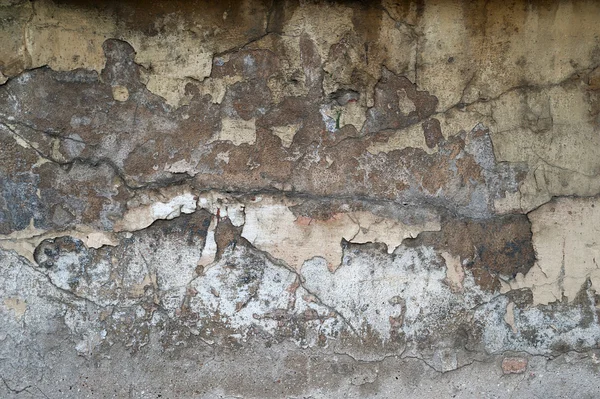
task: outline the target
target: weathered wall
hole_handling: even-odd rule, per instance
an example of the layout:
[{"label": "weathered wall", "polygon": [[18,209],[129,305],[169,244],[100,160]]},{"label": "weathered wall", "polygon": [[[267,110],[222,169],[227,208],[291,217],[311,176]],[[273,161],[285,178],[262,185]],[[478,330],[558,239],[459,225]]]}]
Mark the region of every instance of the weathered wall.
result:
[{"label": "weathered wall", "polygon": [[300,1],[38,1],[0,0],[0,397],[126,396],[135,397],[398,397],[535,395],[593,397],[600,389],[598,372],[600,253],[600,3],[594,1]]}]

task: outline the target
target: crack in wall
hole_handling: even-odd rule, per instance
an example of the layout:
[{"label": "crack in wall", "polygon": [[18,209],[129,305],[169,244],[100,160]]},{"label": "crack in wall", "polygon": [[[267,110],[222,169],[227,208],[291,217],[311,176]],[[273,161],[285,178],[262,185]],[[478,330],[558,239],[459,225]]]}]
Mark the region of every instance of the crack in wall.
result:
[{"label": "crack in wall", "polygon": [[[511,9],[492,2],[466,4],[421,2],[368,4],[245,0],[241,3],[165,4],[142,11],[137,2],[109,2],[102,8],[82,3],[14,2],[1,8],[0,49],[0,276],[0,355],[9,365],[0,368],[6,394],[57,395],[47,382],[62,372],[53,357],[65,358],[65,371],[72,363],[106,365],[125,353],[129,382],[125,394],[140,396],[136,365],[142,357],[168,379],[171,365],[190,361],[175,372],[210,370],[205,395],[278,396],[269,382],[249,383],[247,367],[227,361],[254,355],[253,365],[264,363],[264,375],[285,383],[293,396],[312,395],[311,387],[334,384],[322,392],[368,397],[390,381],[389,368],[414,362],[420,374],[458,379],[470,370],[485,369],[505,354],[528,358],[532,369],[543,358],[595,353],[599,336],[596,285],[600,277],[596,226],[600,168],[597,163],[598,63],[594,6]],[[543,44],[551,43],[565,57],[549,60]],[[514,390],[531,383],[526,373],[515,378]],[[522,39],[540,37],[535,47]]]}]

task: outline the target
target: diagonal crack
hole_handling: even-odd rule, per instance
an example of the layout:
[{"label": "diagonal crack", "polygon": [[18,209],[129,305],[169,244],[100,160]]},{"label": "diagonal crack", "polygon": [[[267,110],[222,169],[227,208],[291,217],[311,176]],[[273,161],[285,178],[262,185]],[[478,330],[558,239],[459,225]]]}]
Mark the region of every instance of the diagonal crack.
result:
[{"label": "diagonal crack", "polygon": [[[113,160],[105,156],[96,158],[73,157],[68,161],[60,161],[46,154],[40,150],[27,139],[4,121],[0,120],[0,126],[5,128],[9,133],[25,143],[28,147],[32,149],[43,159],[63,167],[70,167],[78,163],[96,168],[102,165],[108,166],[127,189],[133,191],[147,189],[154,189],[166,187],[194,179],[186,173],[173,173],[173,178],[154,181],[140,184],[131,179]],[[21,125],[54,138],[62,140],[68,139],[58,134],[52,135],[45,131],[33,129],[26,124]],[[84,143],[83,141],[72,139],[77,142]]]},{"label": "diagonal crack", "polygon": [[11,387],[6,380],[2,375],[0,375],[0,379],[2,380],[4,386],[11,392],[17,394],[19,394],[23,392],[28,392],[26,391],[34,386],[32,385],[28,385],[20,389]]}]

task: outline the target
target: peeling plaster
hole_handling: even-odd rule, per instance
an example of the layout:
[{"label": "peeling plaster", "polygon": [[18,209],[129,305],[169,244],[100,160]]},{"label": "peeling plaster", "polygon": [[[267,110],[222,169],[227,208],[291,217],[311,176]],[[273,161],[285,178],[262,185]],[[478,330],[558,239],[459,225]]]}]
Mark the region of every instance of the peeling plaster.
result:
[{"label": "peeling plaster", "polygon": [[171,198],[165,202],[157,202],[150,204],[129,209],[125,214],[122,220],[117,222],[114,229],[116,232],[127,231],[133,231],[140,230],[150,225],[155,221],[161,219],[169,220],[177,217],[183,214],[188,214],[193,213],[196,209],[197,198],[192,193],[184,193]]},{"label": "peeling plaster", "polygon": [[245,206],[246,221],[241,235],[259,249],[266,251],[275,257],[283,260],[289,265],[299,270],[304,261],[317,257],[323,258],[330,269],[334,270],[340,265],[342,252],[341,239],[354,243],[383,242],[390,254],[406,238],[416,236],[419,232],[439,230],[439,221],[433,220],[412,226],[406,225],[400,221],[377,217],[370,213],[362,212],[335,213],[329,220],[316,220],[304,217],[296,217],[288,208],[294,204],[281,202],[265,197],[259,197]]},{"label": "peeling plaster", "polygon": [[[127,396],[280,397],[343,397],[451,395],[506,396],[562,396],[557,381],[576,381],[563,396],[590,396],[600,332],[598,311],[600,171],[597,121],[600,110],[598,5],[593,2],[563,2],[543,6],[509,7],[499,2],[383,2],[376,7],[369,4],[309,2],[161,3],[149,8],[132,1],[103,3],[0,0],[0,260],[0,397],[25,394],[49,397],[77,390],[77,395],[104,394]],[[105,381],[115,367],[122,368],[127,387]],[[145,360],[143,369],[131,364],[132,355]]]},{"label": "peeling plaster", "polygon": [[222,121],[222,126],[217,136],[209,142],[220,141],[231,141],[233,145],[238,146],[242,144],[254,144],[256,141],[256,127],[254,119],[248,121],[240,119],[224,118]]},{"label": "peeling plaster", "polygon": [[502,292],[529,287],[533,293],[534,304],[546,304],[561,300],[573,301],[588,278],[594,284],[600,283],[600,248],[599,244],[600,206],[596,198],[561,198],[544,205],[528,215],[532,223],[533,243],[536,253],[536,265],[526,275],[518,274],[515,280],[504,283]]}]

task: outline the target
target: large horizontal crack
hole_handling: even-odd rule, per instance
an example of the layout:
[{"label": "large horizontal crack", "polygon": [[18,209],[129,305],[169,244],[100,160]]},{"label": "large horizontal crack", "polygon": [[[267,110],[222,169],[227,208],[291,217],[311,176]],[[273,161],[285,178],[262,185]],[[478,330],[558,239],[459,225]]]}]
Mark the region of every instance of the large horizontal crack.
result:
[{"label": "large horizontal crack", "polygon": [[[486,98],[478,98],[478,99],[468,103],[462,102],[462,100],[440,112],[442,115],[453,109],[464,109],[472,105],[483,103],[487,103],[499,100],[504,96],[515,91],[539,91],[559,87],[568,82],[573,81],[576,79],[580,79],[582,75],[588,74],[600,66],[600,62],[584,68],[578,69],[561,80],[544,84],[524,84],[511,87],[503,91],[494,97]],[[472,79],[471,79],[467,85],[469,85]]]}]

